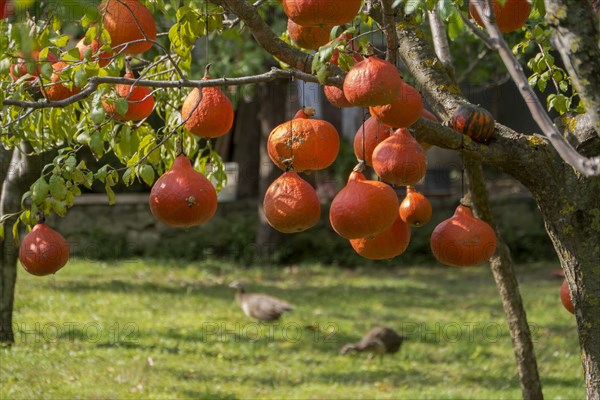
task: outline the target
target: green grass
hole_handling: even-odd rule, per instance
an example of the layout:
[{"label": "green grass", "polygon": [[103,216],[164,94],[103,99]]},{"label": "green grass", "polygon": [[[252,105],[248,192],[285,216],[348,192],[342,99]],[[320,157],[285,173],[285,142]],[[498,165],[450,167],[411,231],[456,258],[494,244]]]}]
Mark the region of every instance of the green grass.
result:
[{"label": "green grass", "polygon": [[[0,350],[0,399],[138,398],[145,399],[202,398],[208,399],[271,398],[518,399],[520,394],[511,342],[489,268],[460,269],[436,267],[404,267],[385,262],[380,268],[349,270],[305,264],[288,268],[241,268],[215,261],[184,264],[150,261],[133,261],[110,264],[74,260],[54,277],[38,278],[30,276],[19,267],[15,312],[16,345]],[[529,264],[518,267],[522,291],[530,322],[534,326],[536,351],[546,399],[581,399],[585,398],[574,317],[563,309],[559,299],[560,282],[549,277],[548,269],[555,266]],[[250,289],[271,293],[295,304],[297,309],[275,326],[253,324],[238,307],[227,284],[236,277],[247,281]],[[356,340],[374,324],[388,325],[412,337],[396,356],[369,362],[364,354],[338,355],[342,344]],[[311,323],[320,325],[317,332],[304,328]]]}]

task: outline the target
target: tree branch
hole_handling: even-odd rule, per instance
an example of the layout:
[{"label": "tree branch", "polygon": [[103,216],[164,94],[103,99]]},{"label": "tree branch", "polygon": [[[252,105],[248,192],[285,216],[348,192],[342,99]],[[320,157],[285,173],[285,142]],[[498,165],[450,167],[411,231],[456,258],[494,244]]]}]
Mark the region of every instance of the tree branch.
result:
[{"label": "tree branch", "polygon": [[382,14],[383,25],[382,28],[384,30],[387,42],[386,56],[386,60],[396,66],[397,59],[398,47],[398,41],[396,29],[395,18],[395,14],[392,5],[392,0],[381,0]]},{"label": "tree branch", "polygon": [[445,25],[439,15],[439,11],[440,3],[436,3],[434,10],[428,12],[428,17],[432,34],[432,38],[436,54],[438,58],[446,68],[451,78],[455,81],[454,68],[450,54],[450,49]]}]

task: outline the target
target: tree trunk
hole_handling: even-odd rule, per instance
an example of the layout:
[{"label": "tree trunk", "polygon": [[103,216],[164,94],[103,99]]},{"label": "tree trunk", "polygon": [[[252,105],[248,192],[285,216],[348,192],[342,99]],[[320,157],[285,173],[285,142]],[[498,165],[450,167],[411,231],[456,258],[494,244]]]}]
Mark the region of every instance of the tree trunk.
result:
[{"label": "tree trunk", "polygon": [[[4,149],[0,150],[2,165],[2,191],[0,199],[0,217],[9,214],[18,212],[21,208],[21,200],[22,196],[39,175],[42,164],[43,155],[26,156],[33,149],[27,144],[23,144],[18,148],[13,149],[10,162],[8,162],[9,152]],[[14,335],[12,327],[12,322],[15,284],[16,284],[18,249],[12,236],[11,229],[17,217],[11,217],[4,221],[5,237],[0,244],[0,258],[1,262],[0,271],[1,280],[0,287],[0,342],[7,343],[14,343]]]},{"label": "tree trunk", "polygon": [[489,203],[488,194],[485,183],[480,162],[467,157],[465,165],[469,180],[473,205],[479,218],[483,219],[495,230],[497,237],[497,249],[490,261],[492,271],[502,302],[509,327],[520,380],[520,384],[524,399],[529,400],[543,399],[543,396],[533,344],[525,310],[523,305],[509,248],[504,241],[497,228]]},{"label": "tree trunk", "polygon": [[240,199],[252,199],[258,196],[259,167],[260,167],[258,142],[260,144],[261,126],[258,117],[262,101],[256,98],[251,101],[246,101],[242,100],[238,103],[238,107],[236,115],[236,121],[233,133],[233,153],[232,160],[238,163],[237,197]]}]

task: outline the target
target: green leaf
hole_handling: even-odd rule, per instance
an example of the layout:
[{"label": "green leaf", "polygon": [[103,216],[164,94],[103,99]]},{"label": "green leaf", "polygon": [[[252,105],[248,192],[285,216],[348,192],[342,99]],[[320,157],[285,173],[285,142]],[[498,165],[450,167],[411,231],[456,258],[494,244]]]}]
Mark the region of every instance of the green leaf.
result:
[{"label": "green leaf", "polygon": [[20,219],[17,219],[13,225],[12,228],[12,233],[13,239],[15,246],[18,246],[20,242],[19,231],[19,227]]},{"label": "green leaf", "polygon": [[58,47],[65,47],[70,39],[70,36],[68,35],[61,35],[63,36],[53,37],[55,38],[50,38],[50,42],[57,46]]},{"label": "green leaf", "polygon": [[4,224],[2,223],[0,223],[0,240],[3,240],[4,238]]},{"label": "green leaf", "polygon": [[126,99],[120,97],[116,99],[115,100],[114,104],[117,112],[121,115],[125,115],[128,109],[128,103]]},{"label": "green leaf", "polygon": [[114,205],[116,200],[114,191],[112,189],[110,186],[111,185],[106,184],[105,187],[109,203],[109,205]]},{"label": "green leaf", "polygon": [[50,193],[54,199],[59,201],[65,199],[67,195],[67,189],[65,181],[62,177],[57,175],[53,175],[49,181],[49,187]]},{"label": "green leaf", "polygon": [[122,179],[126,186],[130,186],[134,180],[135,176],[135,169],[134,167],[131,167],[127,168],[122,177]]},{"label": "green leaf", "polygon": [[49,185],[43,177],[40,177],[31,187],[31,191],[32,195],[31,197],[34,204],[38,205],[42,204],[49,192]]},{"label": "green leaf", "polygon": [[153,170],[152,166],[146,164],[146,165],[141,166],[140,171],[140,175],[142,179],[148,186],[152,186],[153,182],[154,184],[155,175],[154,168]]}]

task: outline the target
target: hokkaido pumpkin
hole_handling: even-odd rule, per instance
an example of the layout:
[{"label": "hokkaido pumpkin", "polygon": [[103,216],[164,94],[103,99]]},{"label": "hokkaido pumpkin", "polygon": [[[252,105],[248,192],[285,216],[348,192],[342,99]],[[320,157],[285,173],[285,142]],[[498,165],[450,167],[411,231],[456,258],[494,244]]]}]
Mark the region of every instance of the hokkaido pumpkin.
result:
[{"label": "hokkaido pumpkin", "polygon": [[99,51],[102,46],[98,41],[99,40],[94,39],[88,44],[85,43],[85,37],[78,42],[76,46],[79,50],[81,61],[86,57],[86,52],[90,52],[92,62],[93,61],[98,61],[98,63],[101,68],[104,67],[110,63],[114,55],[112,52],[105,52],[103,51],[98,54]]},{"label": "hokkaido pumpkin", "polygon": [[68,262],[70,251],[68,243],[62,235],[51,228],[42,221],[33,227],[32,231],[25,236],[20,246],[19,253],[19,260],[26,271],[37,276],[43,276],[55,273],[60,269]]},{"label": "hokkaido pumpkin", "polygon": [[494,133],[495,127],[495,121],[492,115],[486,110],[480,107],[468,103],[459,106],[455,111],[451,120],[451,125],[453,129],[459,133],[469,136],[470,138],[479,143],[487,143]]},{"label": "hokkaido pumpkin", "polygon": [[346,24],[354,19],[359,12],[362,0],[282,0],[284,11],[288,18],[292,20],[297,24],[304,26],[333,26]]},{"label": "hokkaido pumpkin", "polygon": [[372,159],[373,168],[383,181],[391,184],[400,186],[407,185],[413,185],[420,181],[424,176],[426,172],[426,157],[422,148],[407,129],[401,128],[374,148]]},{"label": "hokkaido pumpkin", "polygon": [[[348,108],[353,106],[346,97],[342,89],[335,86],[325,85],[324,88],[324,94],[329,102],[336,107],[341,108]],[[346,42],[345,47],[355,64],[365,59],[357,52],[360,50],[355,41],[352,41],[352,35],[346,33],[339,36],[338,39]],[[339,55],[339,51],[336,47],[333,51],[330,63],[334,65],[338,65]]]},{"label": "hokkaido pumpkin", "polygon": [[371,238],[362,238],[350,240],[351,245],[356,252],[362,257],[373,260],[380,260],[391,259],[400,255],[407,249],[410,239],[410,228],[399,216],[390,227]]},{"label": "hokkaido pumpkin", "polygon": [[320,203],[315,189],[295,172],[284,172],[281,176],[272,183],[267,190],[263,202],[263,209],[268,223],[275,229],[284,233],[291,233],[304,231],[316,225],[320,218]]},{"label": "hokkaido pumpkin", "polygon": [[[194,88],[188,95],[184,101],[182,108],[182,117],[185,122],[186,129],[193,134],[205,138],[216,138],[224,135],[231,129],[234,119],[234,111],[231,102],[219,87],[203,87],[201,92],[199,88]],[[209,74],[210,64],[206,68],[203,80],[210,80],[211,78]],[[200,92],[202,96],[200,99]]]},{"label": "hokkaido pumpkin", "polygon": [[494,231],[488,224],[474,216],[470,207],[459,205],[452,217],[440,223],[434,230],[431,236],[430,242],[432,251],[436,259],[440,262],[446,265],[464,267],[477,265],[486,261],[494,254],[496,247],[496,236]]},{"label": "hokkaido pumpkin", "polygon": [[324,92],[325,96],[330,103],[334,106],[340,108],[348,108],[353,106],[347,99],[342,89],[335,86],[329,85],[324,85]]},{"label": "hokkaido pumpkin", "polygon": [[213,217],[217,208],[217,193],[210,181],[200,173],[194,170],[189,159],[184,155],[178,155],[174,161],[173,166],[157,180],[151,190],[149,200],[150,209],[155,218],[164,224],[174,227],[188,227],[201,224]]},{"label": "hokkaido pumpkin", "polygon": [[[61,79],[60,74],[65,68],[68,68],[68,64],[61,61],[52,64],[53,72],[51,76],[51,83],[44,86],[41,90],[43,96],[49,100],[54,101],[63,100],[80,92],[80,89],[76,87],[71,80],[65,82]],[[70,85],[70,88],[67,86]]]},{"label": "hokkaido pumpkin", "polygon": [[412,186],[407,186],[406,195],[402,202],[401,201],[399,212],[402,220],[412,226],[418,227],[426,224],[431,219],[432,213],[432,206],[428,199],[422,194],[415,190]]},{"label": "hokkaido pumpkin", "polygon": [[59,60],[55,54],[49,52],[46,57],[40,60],[39,57],[40,51],[35,50],[26,56],[22,53],[18,53],[16,63],[10,65],[9,73],[13,80],[17,80],[27,74],[33,75],[26,81],[33,81],[41,72],[41,63],[45,62],[54,63]]},{"label": "hokkaido pumpkin", "polygon": [[375,56],[371,56],[354,65],[347,74],[344,80],[343,89],[345,95],[349,102],[355,106],[366,107],[383,105],[388,104],[397,99],[401,92],[403,81],[401,76],[394,65]]},{"label": "hokkaido pumpkin", "polygon": [[294,44],[305,49],[317,50],[328,42],[331,30],[331,27],[324,27],[316,26],[318,27],[302,26],[297,24],[290,19],[288,19],[287,30],[290,38]]},{"label": "hokkaido pumpkin", "polygon": [[277,126],[269,135],[267,143],[267,151],[272,161],[283,170],[289,170],[292,163],[292,169],[299,172],[325,169],[334,162],[338,155],[340,144],[339,134],[333,125],[323,120],[308,118],[316,113],[313,108],[308,107],[298,111],[293,119]]},{"label": "hokkaido pumpkin", "polygon": [[561,301],[563,305],[566,310],[573,314],[575,313],[575,310],[573,305],[567,280],[565,279],[562,284],[560,294]]},{"label": "hokkaido pumpkin", "polygon": [[[492,0],[492,5],[496,19],[496,22],[501,32],[506,33],[520,29],[525,23],[529,17],[531,10],[531,6],[528,0],[506,0],[503,6],[498,0]],[[469,11],[471,16],[480,27],[485,27],[484,23],[475,6],[471,0],[469,6]],[[484,7],[484,14],[487,10],[487,3]]]},{"label": "hokkaido pumpkin", "polygon": [[367,180],[361,172],[353,171],[350,175],[347,185],[335,196],[330,207],[330,222],[332,227],[339,235],[348,239],[366,238],[373,237],[391,226],[398,217],[398,199],[394,190],[388,185],[382,182]]},{"label": "hokkaido pumpkin", "polygon": [[395,128],[403,128],[408,127],[415,123],[422,115],[423,105],[421,96],[417,90],[407,83],[403,83],[399,96],[391,103],[380,106],[370,107],[370,113],[380,121]]},{"label": "hokkaido pumpkin", "polygon": [[152,41],[156,40],[157,31],[155,21],[151,12],[138,0],[108,0],[103,2],[99,6],[99,10],[103,18],[103,27],[109,32],[111,39],[111,45],[118,53],[133,54],[142,53],[148,50],[152,47]]},{"label": "hokkaido pumpkin", "polygon": [[[372,166],[372,155],[374,150],[377,145],[389,137],[394,131],[391,127],[378,121],[378,120],[373,117],[369,117],[358,129],[355,135],[353,145],[356,158],[360,160],[364,160],[367,165]],[[363,148],[363,136],[365,145]]]},{"label": "hokkaido pumpkin", "polygon": [[[144,119],[152,114],[154,106],[154,97],[150,88],[144,86],[123,84],[118,84],[114,86],[118,96],[127,100],[128,108],[124,116],[118,113],[114,104],[103,102],[103,106],[109,116],[113,116],[116,120],[131,121],[136,121]],[[129,68],[129,72],[124,75],[124,78],[135,79],[135,77]]]}]

